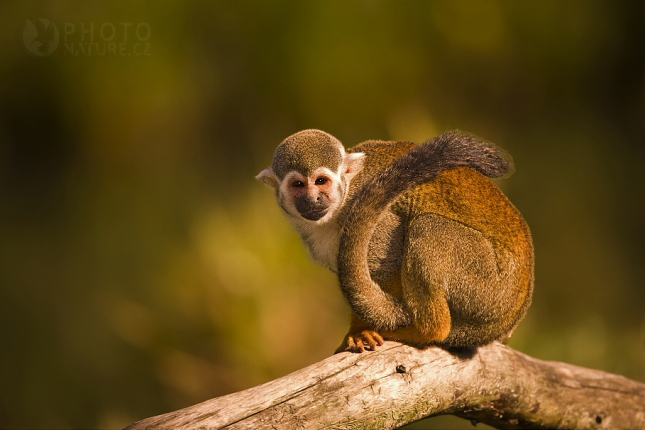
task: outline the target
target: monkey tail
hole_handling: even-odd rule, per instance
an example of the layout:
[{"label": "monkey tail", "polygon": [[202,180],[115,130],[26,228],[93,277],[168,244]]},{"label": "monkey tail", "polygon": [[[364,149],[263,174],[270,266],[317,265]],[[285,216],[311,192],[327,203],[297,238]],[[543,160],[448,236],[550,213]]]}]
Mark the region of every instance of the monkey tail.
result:
[{"label": "monkey tail", "polygon": [[493,144],[475,136],[458,130],[453,130],[441,134],[433,139],[413,148],[368,182],[351,201],[340,237],[338,260],[338,273],[341,289],[352,310],[364,321],[378,330],[391,330],[410,325],[413,318],[404,303],[383,290],[371,279],[367,260],[369,243],[380,215],[404,192],[418,185],[432,180],[445,170],[457,167],[470,167],[491,178],[498,178],[510,176],[514,170],[511,156]]}]

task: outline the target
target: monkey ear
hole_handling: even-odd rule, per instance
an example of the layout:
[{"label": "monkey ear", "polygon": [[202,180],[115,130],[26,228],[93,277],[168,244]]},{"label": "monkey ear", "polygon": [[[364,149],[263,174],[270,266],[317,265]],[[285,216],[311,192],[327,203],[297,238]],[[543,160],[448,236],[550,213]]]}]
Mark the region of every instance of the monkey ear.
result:
[{"label": "monkey ear", "polygon": [[365,155],[364,153],[346,153],[343,162],[343,169],[342,174],[348,179],[352,178],[362,170],[364,161]]},{"label": "monkey ear", "polygon": [[277,189],[279,185],[279,181],[277,177],[269,167],[260,172],[255,178],[266,185],[273,189]]}]

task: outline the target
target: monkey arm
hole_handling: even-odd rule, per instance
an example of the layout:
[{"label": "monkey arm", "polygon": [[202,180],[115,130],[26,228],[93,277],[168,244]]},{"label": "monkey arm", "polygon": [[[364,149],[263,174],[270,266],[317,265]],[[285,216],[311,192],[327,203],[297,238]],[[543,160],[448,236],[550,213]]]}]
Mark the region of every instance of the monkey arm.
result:
[{"label": "monkey arm", "polygon": [[339,247],[338,268],[341,289],[353,312],[373,330],[392,330],[410,325],[412,320],[409,311],[405,307],[402,301],[385,290],[371,278],[368,262],[368,253],[369,243],[375,226],[375,222],[369,234],[357,235],[350,236],[341,234],[341,243]]}]

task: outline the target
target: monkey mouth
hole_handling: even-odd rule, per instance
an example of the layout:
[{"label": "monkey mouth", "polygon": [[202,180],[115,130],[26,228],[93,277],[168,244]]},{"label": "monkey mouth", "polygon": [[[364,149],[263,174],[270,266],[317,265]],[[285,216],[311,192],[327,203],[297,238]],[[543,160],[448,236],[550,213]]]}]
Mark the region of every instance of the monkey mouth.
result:
[{"label": "monkey mouth", "polygon": [[304,212],[299,212],[302,217],[308,220],[312,221],[316,221],[320,219],[326,215],[327,211],[327,209],[322,209],[324,210],[315,210]]}]

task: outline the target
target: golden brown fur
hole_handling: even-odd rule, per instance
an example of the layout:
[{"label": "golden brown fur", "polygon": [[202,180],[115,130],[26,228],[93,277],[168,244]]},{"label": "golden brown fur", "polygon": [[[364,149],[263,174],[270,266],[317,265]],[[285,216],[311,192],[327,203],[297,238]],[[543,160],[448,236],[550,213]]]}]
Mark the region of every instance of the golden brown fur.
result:
[{"label": "golden brown fur", "polygon": [[[434,180],[419,185],[400,195],[380,217],[369,243],[368,264],[371,278],[387,293],[405,305],[413,314],[413,324],[392,330],[377,330],[352,313],[350,330],[339,350],[347,348],[357,350],[379,343],[377,332],[383,338],[418,344],[434,343],[449,346],[477,346],[508,337],[528,308],[533,288],[533,250],[529,229],[517,210],[496,186],[487,178],[469,167],[458,167],[440,173]],[[365,169],[355,179],[354,187],[359,188],[414,146],[410,143],[369,141],[349,150],[366,153]]]},{"label": "golden brown fur", "polygon": [[[341,288],[352,309],[350,330],[338,350],[362,351],[366,348],[374,349],[386,339],[398,340],[417,345],[436,344],[451,347],[475,347],[509,337],[529,306],[533,288],[533,249],[529,229],[517,210],[487,177],[501,177],[513,170],[510,156],[484,140],[460,131],[446,132],[421,145],[405,142],[368,141],[346,151],[334,137],[318,130],[307,130],[288,137],[277,149],[272,166],[259,174],[257,178],[274,189],[281,207],[299,231],[313,258],[338,273]],[[292,204],[302,195],[310,197],[303,210]],[[321,218],[308,218],[309,208],[315,209]]]}]

